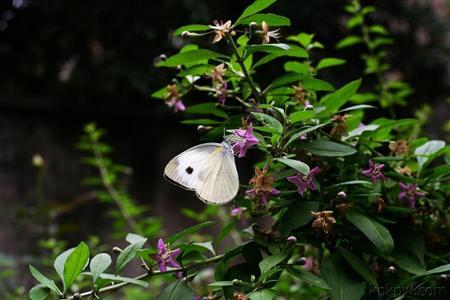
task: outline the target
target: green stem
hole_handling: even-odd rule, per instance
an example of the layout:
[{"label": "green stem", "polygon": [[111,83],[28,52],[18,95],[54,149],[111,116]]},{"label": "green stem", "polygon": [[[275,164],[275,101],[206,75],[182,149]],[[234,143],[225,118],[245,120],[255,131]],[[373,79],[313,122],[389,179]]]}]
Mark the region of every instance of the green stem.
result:
[{"label": "green stem", "polygon": [[102,161],[104,160],[97,141],[95,139],[91,139],[93,144],[93,151],[95,158],[97,166],[99,170],[102,183],[106,191],[117,205],[122,215],[128,224],[131,229],[138,234],[142,234],[142,233],[133,217],[131,215],[128,210],[123,203],[122,197],[119,192],[114,185],[108,180],[109,174],[108,170]]},{"label": "green stem", "polygon": [[256,86],[245,65],[242,57],[239,53],[239,51],[231,35],[227,35],[227,39],[230,45],[232,51],[236,57],[237,61],[241,68],[246,80],[248,83],[251,89],[254,96],[258,103],[262,103],[262,99],[261,94],[256,87]]},{"label": "green stem", "polygon": [[[158,271],[154,271],[150,273],[142,274],[132,279],[138,280],[142,280],[150,278],[154,276],[169,274],[178,272],[182,272],[215,262],[220,260],[224,257],[224,253],[205,260],[201,262],[195,263],[191,265],[183,267],[171,269],[164,272]],[[79,299],[101,294],[112,292],[115,292],[123,287],[130,285],[132,283],[126,282],[120,282],[122,283],[115,284],[102,288],[97,291],[92,290],[78,294],[77,297],[71,296],[66,298],[60,300],[68,300]]]}]

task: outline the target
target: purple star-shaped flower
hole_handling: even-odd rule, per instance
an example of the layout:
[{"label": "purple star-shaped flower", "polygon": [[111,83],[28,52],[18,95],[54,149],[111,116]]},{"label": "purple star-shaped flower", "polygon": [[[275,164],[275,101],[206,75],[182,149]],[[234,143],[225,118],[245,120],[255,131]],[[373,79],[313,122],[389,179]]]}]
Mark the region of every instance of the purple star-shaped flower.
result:
[{"label": "purple star-shaped flower", "polygon": [[179,248],[172,250],[170,249],[168,244],[164,243],[163,239],[160,238],[157,245],[158,253],[151,256],[158,263],[159,269],[162,273],[167,271],[167,267],[176,268],[180,268],[180,264],[174,259],[180,254],[181,250]]},{"label": "purple star-shaped flower", "polygon": [[298,189],[298,193],[303,196],[303,192],[304,193],[306,189],[312,190],[316,190],[317,188],[314,182],[313,181],[314,176],[322,170],[318,167],[316,167],[311,170],[310,171],[308,175],[306,175],[302,173],[297,173],[296,175],[288,177],[287,178],[288,181],[296,185]]},{"label": "purple star-shaped flower", "polygon": [[273,195],[277,195],[281,192],[273,187],[270,191],[261,191],[257,192],[256,189],[252,189],[248,190],[244,193],[247,193],[245,194],[253,198],[259,198],[263,206],[267,206],[268,205],[269,197]]},{"label": "purple star-shaped flower", "polygon": [[381,172],[384,167],[384,164],[377,164],[375,163],[371,160],[369,160],[369,167],[367,170],[363,170],[362,173],[364,176],[372,178],[371,179],[371,181],[375,183],[376,181],[381,180],[385,180],[385,176]]},{"label": "purple star-shaped flower", "polygon": [[233,137],[235,141],[232,146],[233,151],[236,156],[237,154],[240,158],[245,156],[248,149],[252,146],[258,144],[259,140],[253,135],[253,129],[250,125],[246,130],[242,129],[236,129],[234,132],[234,137]]},{"label": "purple star-shaped flower", "polygon": [[399,188],[400,186],[401,191],[398,196],[400,200],[404,202],[411,208],[415,208],[416,206],[416,202],[418,198],[425,196],[425,193],[418,190],[417,188],[418,188],[417,184],[409,184],[399,183]]}]

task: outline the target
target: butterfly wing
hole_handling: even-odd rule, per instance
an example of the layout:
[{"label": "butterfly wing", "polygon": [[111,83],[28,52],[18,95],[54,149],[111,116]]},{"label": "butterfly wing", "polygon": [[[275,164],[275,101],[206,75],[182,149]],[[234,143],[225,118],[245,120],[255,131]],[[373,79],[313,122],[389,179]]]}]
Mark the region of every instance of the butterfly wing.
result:
[{"label": "butterfly wing", "polygon": [[215,204],[225,204],[229,202],[237,195],[239,188],[239,179],[234,157],[232,150],[226,147],[222,147],[220,151],[213,152],[203,164],[198,175],[197,182],[195,189],[198,198],[206,203]]},{"label": "butterfly wing", "polygon": [[202,165],[210,158],[212,153],[219,151],[218,149],[221,149],[221,144],[217,143],[205,143],[193,147],[183,152],[172,159],[166,166],[164,172],[165,177],[184,188],[190,190],[196,190],[197,180],[200,170],[203,169]]}]

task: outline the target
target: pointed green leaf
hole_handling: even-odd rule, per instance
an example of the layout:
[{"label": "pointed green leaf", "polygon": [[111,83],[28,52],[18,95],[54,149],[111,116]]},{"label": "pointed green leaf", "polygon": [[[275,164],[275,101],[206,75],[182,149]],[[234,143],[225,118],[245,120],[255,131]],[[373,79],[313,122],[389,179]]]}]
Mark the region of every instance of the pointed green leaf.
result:
[{"label": "pointed green leaf", "polygon": [[117,274],[135,257],[139,250],[141,250],[147,239],[143,239],[129,245],[124,249],[121,252],[117,258],[116,265],[116,269],[115,273]]},{"label": "pointed green leaf", "polygon": [[224,58],[224,55],[210,50],[204,49],[198,49],[196,50],[191,50],[184,52],[179,53],[172,56],[163,61],[160,62],[155,66],[160,67],[175,67],[179,65],[189,64],[191,65],[202,61],[206,61],[210,59],[217,58]]},{"label": "pointed green leaf", "polygon": [[240,24],[241,20],[245,18],[255,14],[263,10],[273,4],[277,0],[257,0],[247,7],[241,15],[236,21],[235,24]]},{"label": "pointed green leaf", "polygon": [[271,27],[290,26],[291,24],[289,18],[282,16],[270,13],[265,14],[263,13],[261,14],[255,14],[253,15],[240,20],[239,23],[240,24],[244,25],[248,25],[253,22],[257,23],[259,26],[264,21]]},{"label": "pointed green leaf", "polygon": [[345,64],[346,61],[342,59],[336,58],[325,58],[321,60],[320,60],[316,68],[318,70],[326,68],[340,65]]},{"label": "pointed green leaf", "polygon": [[370,218],[362,214],[352,211],[348,211],[346,215],[347,220],[359,229],[378,249],[384,253],[391,252],[394,248],[394,242],[390,233],[387,228]]},{"label": "pointed green leaf", "polygon": [[286,269],[291,275],[296,277],[308,283],[324,289],[330,289],[330,288],[326,282],[321,278],[313,273],[305,270],[301,268],[291,267],[290,267]]},{"label": "pointed green leaf", "polygon": [[370,269],[366,262],[354,254],[350,251],[344,248],[340,248],[339,250],[343,256],[352,267],[370,284],[375,287],[379,287],[373,273]]},{"label": "pointed green leaf", "polygon": [[207,25],[197,24],[190,24],[192,25],[187,25],[180,27],[174,31],[173,35],[175,36],[180,35],[184,32],[200,32],[210,30],[212,29]]},{"label": "pointed green leaf", "polygon": [[354,148],[347,145],[338,143],[323,139],[315,140],[305,142],[301,142],[297,145],[301,148],[315,155],[322,156],[336,157],[341,156],[347,156],[352,155],[358,151]]},{"label": "pointed green leaf", "polygon": [[112,261],[110,255],[106,253],[101,253],[92,258],[92,259],[90,263],[90,270],[92,274],[93,278],[93,282],[95,283],[95,282],[99,276],[101,274],[110,266]]},{"label": "pointed green leaf", "polygon": [[292,159],[284,158],[276,158],[275,160],[280,162],[292,168],[305,175],[309,174],[310,169],[308,165],[301,161]]},{"label": "pointed green leaf", "polygon": [[183,237],[199,231],[204,228],[212,225],[215,223],[212,221],[208,221],[201,223],[185,229],[166,239],[166,240],[169,244],[173,244],[176,241]]},{"label": "pointed green leaf", "polygon": [[330,288],[329,292],[332,300],[359,300],[363,296],[365,288],[365,282],[347,266],[341,257],[337,255],[333,255],[324,259],[321,266],[321,275],[325,280]]},{"label": "pointed green leaf", "polygon": [[29,292],[30,299],[33,300],[44,300],[49,296],[50,290],[49,288],[41,284],[34,286]]},{"label": "pointed green leaf", "polygon": [[29,265],[29,269],[33,277],[40,283],[44,286],[50,289],[58,294],[62,294],[61,293],[53,280],[51,280],[44,275],[31,265]]},{"label": "pointed green leaf", "polygon": [[81,273],[87,265],[89,260],[89,250],[87,245],[82,241],[70,254],[67,259],[64,265],[64,272],[63,270],[64,278],[64,292],[66,292]]},{"label": "pointed green leaf", "polygon": [[262,274],[266,272],[276,266],[284,260],[285,260],[287,256],[284,254],[277,254],[275,255],[269,256],[263,259],[259,264],[259,266],[261,273]]}]

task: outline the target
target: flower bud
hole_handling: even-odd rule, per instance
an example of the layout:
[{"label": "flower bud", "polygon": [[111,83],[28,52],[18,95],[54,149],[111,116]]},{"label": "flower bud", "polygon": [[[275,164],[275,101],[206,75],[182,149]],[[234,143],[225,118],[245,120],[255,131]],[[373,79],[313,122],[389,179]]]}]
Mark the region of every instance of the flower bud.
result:
[{"label": "flower bud", "polygon": [[44,161],[43,157],[39,154],[34,154],[32,158],[32,163],[34,167],[39,168],[43,166],[44,162]]},{"label": "flower bud", "polygon": [[258,25],[256,22],[251,22],[249,25],[250,29],[254,30],[255,29],[259,26]]},{"label": "flower bud", "polygon": [[306,257],[302,257],[300,258],[297,260],[296,260],[295,264],[300,265],[305,265],[307,260],[306,261]]},{"label": "flower bud", "polygon": [[115,247],[112,249],[114,253],[119,254],[122,252],[122,249],[118,247]]},{"label": "flower bud", "polygon": [[345,199],[347,198],[347,194],[343,191],[339,191],[341,192],[337,193],[337,197],[340,199]]},{"label": "flower bud", "polygon": [[310,104],[305,106],[305,110],[313,110],[314,108],[314,106]]},{"label": "flower bud", "polygon": [[293,244],[297,243],[297,238],[294,236],[290,236],[287,238],[287,242],[291,244]]},{"label": "flower bud", "polygon": [[80,293],[75,293],[72,298],[72,299],[77,300],[82,299]]},{"label": "flower bud", "polygon": [[387,269],[387,272],[392,273],[394,273],[396,270],[397,269],[393,266],[389,266]]},{"label": "flower bud", "polygon": [[253,275],[251,275],[250,280],[251,282],[255,282],[256,281],[256,277]]},{"label": "flower bud", "polygon": [[167,58],[168,57],[164,54],[160,54],[159,58],[161,61],[165,61]]}]

